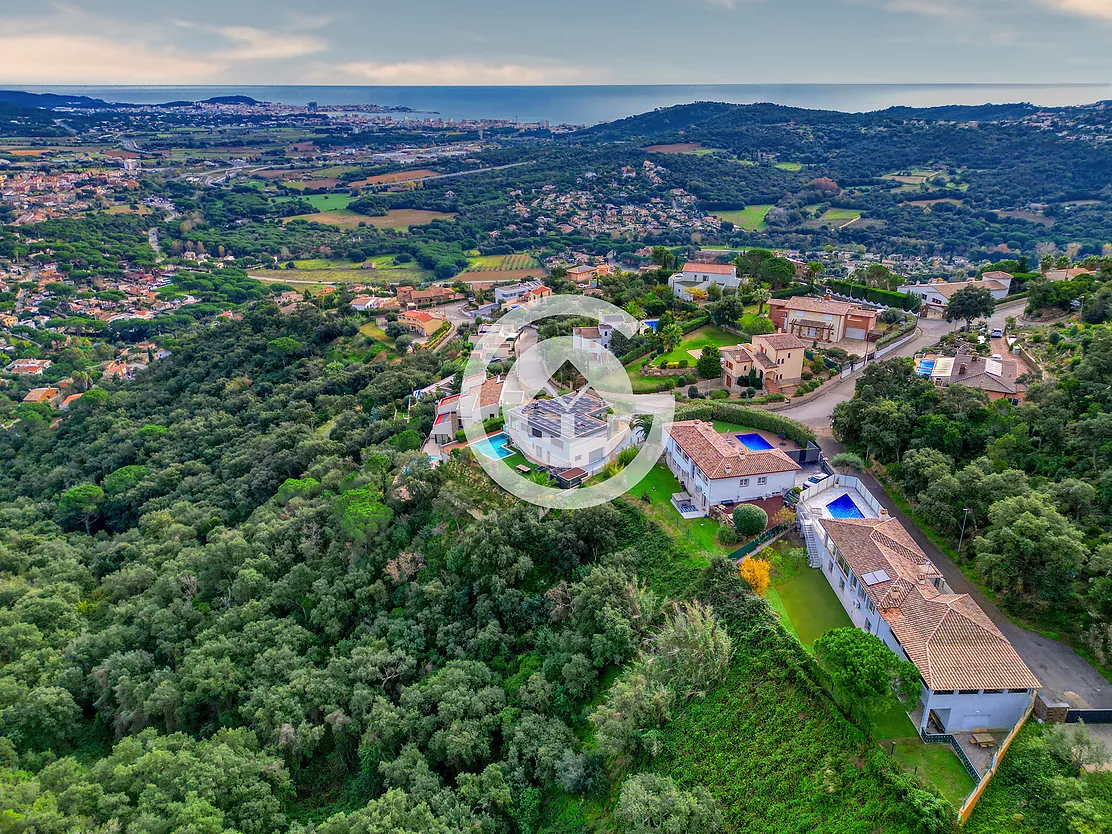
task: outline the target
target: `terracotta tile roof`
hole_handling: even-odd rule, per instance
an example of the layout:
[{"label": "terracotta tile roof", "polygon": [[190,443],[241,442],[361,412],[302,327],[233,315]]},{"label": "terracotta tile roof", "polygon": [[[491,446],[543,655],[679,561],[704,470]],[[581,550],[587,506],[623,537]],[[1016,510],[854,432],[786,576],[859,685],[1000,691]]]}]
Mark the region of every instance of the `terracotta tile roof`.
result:
[{"label": "terracotta tile roof", "polygon": [[734,346],[724,347],[720,349],[720,354],[725,358],[731,359],[732,361],[753,362],[753,355],[747,345],[736,345]]},{"label": "terracotta tile roof", "polygon": [[991,290],[1003,290],[1006,286],[995,280],[982,280],[980,281],[954,282],[930,284],[929,287],[937,292],[945,298],[949,299],[956,293],[961,290],[970,287],[977,287]]},{"label": "terracotta tile roof", "polygon": [[701,263],[696,262],[686,262],[682,271],[696,273],[717,274],[736,275],[736,266],[729,264]]},{"label": "terracotta tile roof", "polygon": [[852,311],[856,313],[873,311],[862,311],[853,303],[839,301],[797,296],[792,298],[784,299],[770,299],[768,303],[769,307],[781,307],[785,309],[834,315],[845,315]]},{"label": "terracotta tile roof", "polygon": [[793,334],[787,333],[775,333],[755,336],[753,340],[762,342],[772,349],[778,351],[782,350],[799,349],[806,348],[806,343]]},{"label": "terracotta tile roof", "polygon": [[1037,688],[1041,685],[1003,634],[967,594],[942,593],[930,580],[941,575],[899,522],[893,518],[867,519],[821,519],[821,524],[840,553],[858,577],[883,569],[889,578],[864,587],[866,592],[931,690],[1016,689]]},{"label": "terracotta tile roof", "polygon": [[755,362],[760,365],[765,369],[771,369],[777,367],[777,365],[775,361],[765,353],[756,353],[754,357]]},{"label": "terracotta tile roof", "polygon": [[717,433],[712,423],[695,420],[672,423],[669,430],[670,436],[709,479],[720,479],[761,475],[798,470],[802,468],[781,450],[751,451],[738,444],[733,444],[724,436]]},{"label": "terracotta tile roof", "polygon": [[597,339],[601,338],[601,333],[598,327],[579,327],[573,329],[573,334],[588,339]]}]

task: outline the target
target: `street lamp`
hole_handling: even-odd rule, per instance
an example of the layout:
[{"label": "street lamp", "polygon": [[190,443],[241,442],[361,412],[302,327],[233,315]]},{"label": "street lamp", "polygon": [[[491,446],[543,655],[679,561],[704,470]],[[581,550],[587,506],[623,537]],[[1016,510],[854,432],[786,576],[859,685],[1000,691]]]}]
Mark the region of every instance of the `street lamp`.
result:
[{"label": "street lamp", "polygon": [[958,554],[961,555],[962,546],[967,519],[970,512],[970,508],[963,508],[963,520],[959,542]]}]

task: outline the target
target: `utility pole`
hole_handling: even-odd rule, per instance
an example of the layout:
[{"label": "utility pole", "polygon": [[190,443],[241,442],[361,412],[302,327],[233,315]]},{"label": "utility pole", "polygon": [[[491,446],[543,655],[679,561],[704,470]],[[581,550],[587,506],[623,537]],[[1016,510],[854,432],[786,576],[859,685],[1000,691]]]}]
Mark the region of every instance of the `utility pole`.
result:
[{"label": "utility pole", "polygon": [[970,509],[971,508],[963,508],[963,519],[960,537],[959,538],[959,544],[958,553],[960,557],[963,542],[966,523]]}]

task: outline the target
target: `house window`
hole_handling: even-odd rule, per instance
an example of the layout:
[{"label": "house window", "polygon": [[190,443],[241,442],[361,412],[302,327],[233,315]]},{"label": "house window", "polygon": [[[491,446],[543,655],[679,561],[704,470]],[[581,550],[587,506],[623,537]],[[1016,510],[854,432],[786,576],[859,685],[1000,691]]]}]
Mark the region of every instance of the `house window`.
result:
[{"label": "house window", "polygon": [[876,608],[871,598],[867,599],[866,608],[870,613],[875,612]]},{"label": "house window", "polygon": [[1001,694],[1005,691],[1001,689],[984,689],[983,694]]},{"label": "house window", "polygon": [[932,694],[939,695],[953,695],[955,691],[951,690],[937,690]]},{"label": "house window", "polygon": [[844,578],[840,578],[839,581],[839,590],[844,592],[845,588],[845,582]]},{"label": "house window", "polygon": [[541,438],[542,434],[541,430],[537,428],[531,428],[530,433],[531,436],[537,438]]},{"label": "house window", "polygon": [[1027,694],[1031,693],[1029,689],[1009,689],[1007,693],[1016,694],[1021,694],[1019,693]]},{"label": "house window", "polygon": [[742,487],[747,487],[749,484],[749,478],[741,478],[738,484]]},{"label": "house window", "polygon": [[866,620],[864,624],[864,630],[868,633],[872,634],[872,621]]},{"label": "house window", "polygon": [[974,695],[979,694],[980,690],[958,690],[957,694],[962,695]]},{"label": "house window", "polygon": [[757,484],[760,485],[765,485],[767,482],[767,477],[765,476],[759,476],[757,480]]}]

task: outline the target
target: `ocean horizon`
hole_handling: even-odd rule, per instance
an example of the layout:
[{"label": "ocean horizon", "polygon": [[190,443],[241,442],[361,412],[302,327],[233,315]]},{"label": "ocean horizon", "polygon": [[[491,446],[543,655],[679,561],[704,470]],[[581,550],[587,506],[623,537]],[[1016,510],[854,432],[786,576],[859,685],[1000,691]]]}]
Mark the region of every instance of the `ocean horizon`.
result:
[{"label": "ocean horizon", "polygon": [[524,122],[548,121],[553,124],[594,124],[618,119],[664,107],[701,101],[716,101],[741,104],[766,102],[812,109],[864,112],[895,106],[927,107],[960,104],[971,105],[1027,102],[1044,106],[1079,105],[1112,98],[1112,85],[1101,83],[1027,84],[948,84],[767,84],[501,86],[330,86],[248,85],[12,85],[12,89],[84,95],[112,102],[146,104],[185,99],[198,100],[221,95],[244,95],[263,101],[302,106],[313,100],[321,104],[376,104],[388,107],[400,106],[453,119],[502,119]]}]

